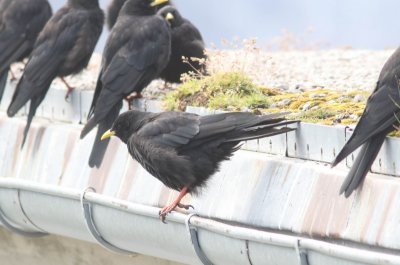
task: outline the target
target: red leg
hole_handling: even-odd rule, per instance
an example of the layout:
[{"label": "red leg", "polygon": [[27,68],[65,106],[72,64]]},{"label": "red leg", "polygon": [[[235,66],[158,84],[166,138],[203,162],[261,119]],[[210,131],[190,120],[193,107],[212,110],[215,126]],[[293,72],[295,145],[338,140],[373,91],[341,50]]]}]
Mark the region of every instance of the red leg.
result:
[{"label": "red leg", "polygon": [[63,77],[60,77],[61,81],[64,83],[68,90],[65,97],[65,100],[67,100],[74,89],[74,87],[70,86]]},{"label": "red leg", "polygon": [[9,72],[11,76],[10,79],[10,81],[16,81],[17,79],[11,68],[10,68]]},{"label": "red leg", "polygon": [[132,103],[134,99],[141,98],[143,98],[143,95],[139,92],[135,92],[133,93],[125,98],[125,99],[128,103],[128,109],[131,110],[133,109]]},{"label": "red leg", "polygon": [[166,81],[164,81],[164,87],[163,88],[164,90],[168,88],[168,82]]},{"label": "red leg", "polygon": [[186,187],[184,187],[180,192],[178,196],[171,204],[164,207],[159,213],[160,218],[164,223],[167,214],[174,210],[176,207],[183,208],[187,210],[191,207],[192,208],[194,207],[190,205],[185,205],[180,203],[180,202],[184,196],[188,193],[188,188]]}]

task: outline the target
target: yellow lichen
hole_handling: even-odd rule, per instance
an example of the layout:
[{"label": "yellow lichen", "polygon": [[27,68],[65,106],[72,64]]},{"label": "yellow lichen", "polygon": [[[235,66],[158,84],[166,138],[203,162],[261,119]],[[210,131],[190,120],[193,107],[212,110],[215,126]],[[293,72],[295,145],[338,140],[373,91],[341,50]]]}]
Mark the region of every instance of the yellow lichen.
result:
[{"label": "yellow lichen", "polygon": [[288,118],[297,119],[309,122],[324,124],[333,124],[337,123],[346,124],[355,124],[363,112],[367,98],[370,92],[360,90],[348,91],[340,91],[323,88],[312,89],[302,92],[288,92],[277,89],[260,86],[256,85],[251,79],[241,72],[230,72],[228,73],[216,73],[212,75],[201,78],[193,78],[180,85],[177,90],[166,95],[164,102],[167,109],[183,110],[188,106],[199,106],[214,109],[219,109],[233,111],[239,111],[245,109],[251,111],[266,113],[288,111],[292,113]]}]

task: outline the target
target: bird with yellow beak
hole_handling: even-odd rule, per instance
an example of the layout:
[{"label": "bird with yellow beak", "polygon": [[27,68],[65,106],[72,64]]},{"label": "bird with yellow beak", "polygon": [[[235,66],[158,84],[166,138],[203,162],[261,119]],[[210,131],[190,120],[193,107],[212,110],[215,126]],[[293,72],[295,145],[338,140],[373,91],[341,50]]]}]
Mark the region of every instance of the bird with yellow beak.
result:
[{"label": "bird with yellow beak", "polygon": [[251,113],[235,112],[201,116],[189,113],[171,111],[159,113],[144,112],[133,110],[120,114],[110,129],[102,135],[101,139],[105,140],[112,136],[116,136],[127,145],[130,155],[137,161],[151,174],[169,188],[179,191],[178,197],[170,204],[162,208],[159,213],[161,220],[165,221],[166,215],[177,207],[189,209],[190,205],[181,204],[181,199],[188,193],[197,193],[206,184],[208,179],[218,170],[221,162],[229,159],[240,146],[240,141],[252,140],[289,132],[295,130],[285,126],[297,122],[292,120],[285,120],[282,113],[259,116]]}]

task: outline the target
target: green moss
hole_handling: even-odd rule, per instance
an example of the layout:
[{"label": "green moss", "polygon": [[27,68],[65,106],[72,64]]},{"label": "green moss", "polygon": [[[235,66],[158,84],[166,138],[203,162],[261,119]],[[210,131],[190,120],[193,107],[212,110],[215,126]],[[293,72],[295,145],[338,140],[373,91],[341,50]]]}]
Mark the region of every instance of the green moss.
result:
[{"label": "green moss", "polygon": [[335,118],[336,114],[337,113],[333,110],[327,109],[319,109],[315,110],[312,110],[296,113],[291,114],[289,117],[292,119],[303,120],[301,121],[316,123],[329,124]]},{"label": "green moss", "polygon": [[269,96],[277,94],[277,91],[255,85],[250,78],[239,72],[232,72],[230,73],[219,73],[200,79],[193,79],[183,84],[175,91],[166,95],[165,100],[164,100],[166,109],[173,110],[184,110],[188,105],[193,106],[202,106],[214,109],[229,109],[254,108],[268,108],[270,104]]},{"label": "green moss", "polygon": [[[177,90],[166,95],[164,102],[167,109],[172,110],[185,110],[186,106],[204,107],[213,109],[232,110],[239,111],[244,109],[256,110],[265,113],[288,111],[292,113],[288,118],[297,119],[309,122],[325,124],[333,124],[339,120],[344,124],[353,124],[357,122],[354,118],[349,116],[353,114],[361,116],[365,106],[366,100],[371,92],[357,90],[348,92],[325,89],[314,89],[303,92],[293,93],[286,92],[276,89],[259,86],[254,83],[251,79],[244,74],[239,72],[231,72],[227,73],[218,73],[199,79],[194,78],[180,85]],[[362,95],[362,99],[359,103],[353,99],[357,95]],[[306,103],[308,107],[304,111]]]}]

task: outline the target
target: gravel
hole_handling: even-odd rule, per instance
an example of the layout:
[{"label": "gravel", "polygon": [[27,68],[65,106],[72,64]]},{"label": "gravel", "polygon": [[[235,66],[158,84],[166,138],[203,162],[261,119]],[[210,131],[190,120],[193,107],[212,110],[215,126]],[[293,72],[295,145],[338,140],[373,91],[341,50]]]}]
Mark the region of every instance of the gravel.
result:
[{"label": "gravel", "polygon": [[[394,49],[382,50],[362,50],[344,49],[297,51],[286,51],[268,52],[255,49],[253,50],[209,50],[209,69],[210,73],[224,71],[244,71],[259,84],[264,86],[291,92],[298,92],[318,88],[325,88],[344,91],[355,90],[373,90],[381,69],[386,60],[393,53]],[[95,53],[88,67],[80,74],[65,78],[74,88],[85,90],[94,89],[101,62],[101,55]],[[148,98],[160,98],[165,93],[174,89],[176,85],[169,85],[165,87],[164,82],[158,80],[151,83],[149,87],[144,90],[144,96]],[[22,74],[23,64],[15,64],[12,68],[18,78]],[[54,84],[62,86],[61,81],[56,79]],[[355,101],[361,100],[356,96]],[[321,96],[316,93],[316,97]]]},{"label": "gravel", "polygon": [[211,58],[211,68],[224,71],[235,70],[243,70],[253,78],[258,84],[291,92],[300,91],[316,88],[323,88],[346,91],[353,90],[372,90],[375,86],[381,69],[385,62],[394,51],[393,49],[383,50],[364,50],[342,49],[335,49],[331,50],[293,51],[264,52],[264,51],[249,52],[243,51],[217,51],[211,54],[215,54],[215,59]]}]

